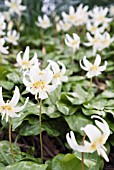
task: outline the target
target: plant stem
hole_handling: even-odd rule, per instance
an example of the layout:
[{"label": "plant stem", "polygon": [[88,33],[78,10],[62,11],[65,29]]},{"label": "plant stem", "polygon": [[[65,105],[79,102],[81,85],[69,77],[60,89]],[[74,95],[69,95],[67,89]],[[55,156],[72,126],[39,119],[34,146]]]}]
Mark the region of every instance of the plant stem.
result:
[{"label": "plant stem", "polygon": [[91,87],[92,85],[92,78],[90,78],[90,85],[88,89],[88,95],[89,97]]},{"label": "plant stem", "polygon": [[15,162],[14,154],[12,144],[11,134],[12,124],[12,120],[10,116],[9,129],[9,137],[10,147],[10,151],[12,155],[13,161]]},{"label": "plant stem", "polygon": [[[84,152],[82,152],[82,170],[84,170]],[[82,144],[84,147],[84,139],[85,141],[86,134],[85,133],[82,140]]]},{"label": "plant stem", "polygon": [[41,154],[41,160],[43,164],[43,149],[42,136],[42,121],[41,123],[42,119],[41,121],[42,108],[42,99],[40,99],[40,112],[39,116],[40,130],[40,140]]},{"label": "plant stem", "polygon": [[72,64],[74,64],[74,60],[75,50],[73,48],[72,53]]}]

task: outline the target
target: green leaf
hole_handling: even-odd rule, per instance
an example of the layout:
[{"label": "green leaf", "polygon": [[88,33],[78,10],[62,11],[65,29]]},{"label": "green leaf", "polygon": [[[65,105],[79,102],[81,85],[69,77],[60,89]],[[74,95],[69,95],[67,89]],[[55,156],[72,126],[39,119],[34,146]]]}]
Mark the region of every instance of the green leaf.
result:
[{"label": "green leaf", "polygon": [[62,170],[61,163],[61,162],[65,155],[63,154],[59,154],[53,158],[52,163],[52,170]]},{"label": "green leaf", "polygon": [[1,85],[4,89],[9,90],[13,89],[14,85],[14,83],[12,82],[1,80],[0,83],[0,87]]},{"label": "green leaf", "polygon": [[7,78],[15,83],[17,83],[21,80],[20,79],[17,73],[14,72],[12,73],[7,74]]},{"label": "green leaf", "polygon": [[[65,156],[62,160],[61,165],[62,163],[62,170],[77,170],[75,169],[80,170],[82,170],[82,162],[73,154],[69,154],[65,155]],[[85,166],[84,169],[87,170],[89,169]]]},{"label": "green leaf", "polygon": [[0,169],[3,170],[29,170],[27,169],[32,170],[46,170],[46,169],[48,165],[44,164],[46,165],[40,165],[33,162],[27,161],[22,161],[24,162],[19,162],[12,165],[7,166],[3,168]]},{"label": "green leaf", "polygon": [[68,116],[65,116],[65,120],[66,120],[71,130],[76,131],[74,132],[78,132],[82,135],[85,133],[79,129],[81,129],[81,128],[86,126],[88,124],[92,124],[92,121],[87,117],[80,113],[76,113],[76,114]]}]

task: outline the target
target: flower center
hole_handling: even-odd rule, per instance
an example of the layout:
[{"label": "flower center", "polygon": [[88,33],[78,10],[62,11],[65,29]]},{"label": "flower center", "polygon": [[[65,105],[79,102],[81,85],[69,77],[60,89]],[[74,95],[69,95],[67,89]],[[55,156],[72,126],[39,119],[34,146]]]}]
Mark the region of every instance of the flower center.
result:
[{"label": "flower center", "polygon": [[29,67],[29,61],[22,61],[22,65]]},{"label": "flower center", "polygon": [[89,70],[93,72],[97,72],[98,70],[98,66],[94,65],[92,66],[91,66]]},{"label": "flower center", "polygon": [[16,9],[17,8],[17,4],[14,2],[12,2],[11,5],[12,8]]},{"label": "flower center", "polygon": [[78,42],[79,41],[75,40],[72,42],[71,43],[73,46],[78,44]]},{"label": "flower center", "polygon": [[61,77],[61,73],[60,72],[56,73],[53,77],[54,78],[60,78]]},{"label": "flower center", "polygon": [[75,15],[70,15],[69,19],[70,18],[71,21],[72,19],[74,22],[75,19]]},{"label": "flower center", "polygon": [[5,106],[2,106],[2,110],[6,110],[11,111],[12,110],[11,106],[6,104]]},{"label": "flower center", "polygon": [[96,31],[97,29],[96,25],[95,27],[94,25],[91,29],[91,31]]},{"label": "flower center", "polygon": [[41,88],[42,90],[45,86],[45,85],[43,81],[41,81],[33,83],[33,87],[36,89]]},{"label": "flower center", "polygon": [[99,18],[99,21],[104,22],[105,17],[103,16],[99,16],[98,20]]}]

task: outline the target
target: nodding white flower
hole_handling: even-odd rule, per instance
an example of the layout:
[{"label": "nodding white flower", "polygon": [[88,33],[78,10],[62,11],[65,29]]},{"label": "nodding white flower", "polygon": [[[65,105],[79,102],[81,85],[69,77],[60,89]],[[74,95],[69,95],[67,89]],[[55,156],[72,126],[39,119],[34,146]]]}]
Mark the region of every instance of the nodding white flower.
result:
[{"label": "nodding white flower", "polygon": [[[52,84],[55,85],[60,85],[62,81],[63,82],[66,82],[68,79],[68,77],[63,75],[66,73],[66,68],[64,64],[62,62],[58,61],[57,63],[51,60],[48,60],[49,64],[49,68],[51,66],[53,71],[53,75]],[[59,64],[62,68],[60,70],[59,66]]]},{"label": "nodding white flower", "polygon": [[114,5],[111,5],[109,9],[110,16],[114,17]]},{"label": "nodding white flower", "polygon": [[70,6],[69,9],[69,14],[67,14],[64,12],[62,12],[63,19],[65,22],[69,22],[73,25],[77,24],[76,23],[76,14],[75,10],[73,6]]},{"label": "nodding white flower", "polygon": [[20,35],[20,33],[19,33],[15,30],[11,30],[7,32],[7,37],[5,37],[6,41],[16,46],[17,44],[18,46],[18,44],[17,40],[18,42]]},{"label": "nodding white flower", "polygon": [[88,11],[88,6],[84,6],[83,8],[83,4],[80,4],[77,9],[76,14],[76,18],[75,25],[77,26],[85,24],[88,22],[88,13],[87,9]]},{"label": "nodding white flower", "polygon": [[62,21],[59,21],[59,23],[61,30],[65,31],[65,32],[69,30],[71,27],[72,26],[71,23],[68,22],[63,20],[64,21],[60,20]]},{"label": "nodding white flower", "polygon": [[73,48],[73,49],[75,52],[77,48],[78,50],[80,43],[80,38],[77,34],[73,33],[73,37],[69,36],[69,34],[66,34],[65,41],[66,45],[72,48]]},{"label": "nodding white flower", "polygon": [[85,55],[83,59],[84,67],[82,64],[80,59],[80,64],[81,68],[85,70],[86,71],[88,71],[86,75],[88,78],[93,78],[91,77],[98,76],[100,73],[101,75],[101,72],[105,70],[107,65],[107,61],[105,61],[103,66],[99,66],[101,62],[101,58],[99,54],[97,54],[95,59],[94,64],[90,63],[86,58],[86,57]]},{"label": "nodding white flower", "polygon": [[11,18],[9,11],[6,11],[2,12],[2,13],[6,21],[8,22],[12,19]]},{"label": "nodding white flower", "polygon": [[95,22],[93,23],[89,21],[87,23],[87,29],[90,33],[94,35],[95,34],[97,33],[95,32],[103,33],[105,29],[105,27],[101,26],[99,28],[99,24]]},{"label": "nodding white flower", "polygon": [[13,117],[17,117],[21,116],[15,113],[22,111],[26,105],[29,99],[30,98],[26,98],[24,105],[19,107],[20,106],[16,106],[19,100],[20,95],[18,87],[16,85],[15,89],[14,94],[11,100],[9,101],[8,99],[6,103],[4,101],[2,95],[2,87],[0,87],[0,112],[2,115],[2,121],[5,115],[6,117],[6,122],[8,122],[8,117],[15,118]]},{"label": "nodding white flower", "polygon": [[101,51],[106,48],[110,46],[110,45],[114,40],[114,36],[111,38],[109,33],[107,32],[104,33],[104,34],[99,37],[101,37],[100,40],[100,46],[98,50]]},{"label": "nodding white flower", "polygon": [[94,22],[97,22],[98,24],[102,24],[106,26],[107,28],[108,23],[112,21],[112,18],[107,18],[106,16],[108,12],[109,9],[107,7],[103,9],[103,7],[99,7],[95,6],[97,7],[93,8],[93,10],[89,12],[89,14],[92,18],[93,23]]},{"label": "nodding white flower", "polygon": [[0,36],[5,35],[4,29],[5,31],[6,28],[6,22],[4,21],[5,19],[2,13],[0,13]]},{"label": "nodding white flower", "polygon": [[38,17],[38,22],[36,22],[36,24],[37,26],[42,28],[45,29],[49,28],[49,27],[53,25],[50,23],[50,20],[47,15],[43,15],[43,17],[39,16]]},{"label": "nodding white flower", "polygon": [[6,46],[8,47],[4,47],[5,42],[5,38],[0,38],[0,52],[4,54],[8,54],[9,53],[8,48],[10,47]]},{"label": "nodding white flower", "polygon": [[9,13],[14,14],[15,13],[20,16],[22,15],[22,11],[25,11],[26,10],[26,6],[21,5],[22,0],[5,0],[5,4],[8,8],[9,6]]},{"label": "nodding white flower", "polygon": [[109,161],[109,160],[106,154],[107,149],[106,148],[104,145],[106,142],[110,134],[110,130],[108,125],[106,121],[102,118],[98,116],[95,115],[90,118],[95,118],[100,120],[95,120],[95,122],[98,127],[98,129],[96,126],[89,124],[84,127],[85,128],[81,128],[81,130],[83,130],[89,139],[91,141],[89,142],[85,140],[84,141],[84,146],[82,145],[78,145],[77,141],[76,140],[73,132],[71,131],[69,136],[69,134],[68,132],[66,136],[67,140],[67,141],[70,147],[75,151],[90,153],[94,153],[92,152],[97,151],[98,155],[103,157],[108,163]]},{"label": "nodding white flower", "polygon": [[27,78],[26,79],[26,75],[24,76],[23,81],[24,85],[26,86],[26,90],[30,92],[31,94],[35,95],[35,99],[37,100],[37,96],[38,94],[38,98],[42,99],[42,100],[46,98],[48,98],[48,93],[51,93],[54,89],[55,91],[56,86],[54,85],[50,85],[51,82],[53,77],[53,72],[49,69],[40,70],[40,69],[37,65],[33,65],[35,66],[31,67],[30,71]]},{"label": "nodding white flower", "polygon": [[23,58],[21,58],[21,54],[24,52],[20,51],[17,55],[16,59],[17,63],[17,66],[20,66],[22,70],[27,70],[31,68],[31,67],[37,63],[40,64],[38,62],[37,55],[35,52],[34,55],[32,59],[30,61],[29,58],[29,50],[30,52],[29,46],[27,46],[24,53]]},{"label": "nodding white flower", "polygon": [[82,43],[86,46],[92,46],[93,48],[93,52],[92,52],[94,56],[99,48],[99,46],[101,46],[100,40],[101,36],[101,35],[98,30],[93,37],[92,35],[91,37],[90,33],[86,32],[88,33],[86,35],[89,42],[85,43]]}]

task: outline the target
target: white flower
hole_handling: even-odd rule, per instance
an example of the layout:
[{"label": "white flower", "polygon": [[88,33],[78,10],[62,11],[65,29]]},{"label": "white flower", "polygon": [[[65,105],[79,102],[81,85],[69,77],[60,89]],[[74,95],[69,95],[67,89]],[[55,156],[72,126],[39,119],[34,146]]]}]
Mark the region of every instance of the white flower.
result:
[{"label": "white flower", "polygon": [[24,12],[26,10],[26,6],[21,5],[22,0],[5,0],[5,4],[8,8],[9,6],[9,13],[14,14],[15,13],[20,16],[21,16],[23,10]]},{"label": "white flower", "polygon": [[108,12],[108,8],[107,7],[103,9],[103,7],[96,7],[98,6],[94,7],[93,11],[90,11],[89,14],[92,18],[93,23],[94,22],[97,22],[98,24],[102,24],[106,27],[105,28],[109,25],[107,24],[112,21],[112,18],[107,18],[106,16]]},{"label": "white flower", "polygon": [[88,6],[84,6],[83,8],[83,4],[80,4],[77,9],[76,14],[76,20],[74,25],[78,26],[81,25],[86,24],[88,21],[88,13],[87,9],[88,11]]},{"label": "white flower", "polygon": [[0,13],[0,36],[5,35],[4,29],[5,31],[6,28],[6,22],[4,21],[5,19],[2,13]]},{"label": "white flower", "polygon": [[[62,81],[63,82],[66,82],[68,79],[68,77],[63,75],[66,73],[66,68],[64,64],[62,62],[58,61],[57,63],[51,60],[48,60],[49,64],[49,68],[51,66],[53,71],[53,75],[52,84],[55,85],[60,85]],[[59,64],[62,68],[60,70],[59,66]]]},{"label": "white flower", "polygon": [[23,82],[26,87],[26,90],[33,94],[34,96],[35,94],[35,99],[37,99],[37,95],[39,95],[38,98],[42,99],[42,100],[46,98],[48,98],[48,93],[51,93],[54,89],[55,91],[56,86],[54,85],[48,85],[51,83],[53,76],[53,72],[51,70],[47,69],[46,69],[42,71],[41,71],[37,65],[33,65],[35,66],[31,67],[30,72],[28,75],[29,81],[27,80],[25,76],[24,75]]},{"label": "white flower", "polygon": [[73,33],[73,38],[68,35],[70,34],[66,34],[65,41],[66,45],[72,48],[73,48],[73,49],[75,52],[77,48],[78,50],[80,43],[80,38],[77,34]]},{"label": "white flower", "polygon": [[59,23],[61,30],[65,31],[65,32],[69,30],[71,27],[71,23],[70,23],[66,21],[61,21],[63,20],[59,21]]},{"label": "white flower", "polygon": [[20,34],[19,32],[18,34],[16,30],[11,30],[7,32],[7,37],[5,37],[6,41],[16,46],[17,44],[18,46],[18,42],[17,41],[19,40]]},{"label": "white flower", "polygon": [[13,117],[17,117],[21,116],[16,114],[16,113],[22,111],[26,105],[28,101],[29,98],[26,98],[24,105],[20,107],[16,106],[19,100],[20,95],[18,87],[16,85],[15,89],[14,94],[11,100],[9,102],[9,100],[5,103],[2,96],[2,87],[0,87],[0,112],[2,115],[2,121],[5,115],[6,117],[6,122],[8,122],[8,117],[15,118]]},{"label": "white flower", "polygon": [[100,46],[98,50],[101,51],[106,48],[110,46],[110,45],[114,40],[114,36],[111,38],[109,33],[107,32],[104,33],[104,34],[100,36]]},{"label": "white flower", "polygon": [[77,24],[76,23],[76,14],[75,10],[73,6],[70,6],[69,9],[69,14],[67,14],[64,12],[62,12],[63,20],[66,22],[68,22],[72,24],[73,25]]},{"label": "white flower", "polygon": [[95,122],[98,127],[98,128],[95,126],[90,124],[86,125],[83,129],[82,127],[81,130],[84,130],[85,134],[86,134],[90,141],[91,142],[89,142],[85,140],[84,141],[84,146],[80,145],[79,146],[76,140],[73,132],[71,131],[69,136],[69,134],[68,132],[66,136],[67,140],[67,141],[69,145],[73,150],[81,152],[94,153],[92,152],[97,151],[98,155],[101,156],[108,162],[109,160],[106,154],[107,149],[106,148],[104,145],[110,134],[110,130],[108,125],[106,121],[100,117],[98,116],[92,116],[92,118],[95,118],[100,120],[102,121],[95,120]]},{"label": "white flower", "polygon": [[101,37],[101,33],[100,35],[99,31],[96,31],[95,35],[93,37],[89,34],[91,33],[86,32],[88,33],[86,35],[89,42],[85,43],[82,43],[86,46],[92,46],[93,48],[93,52],[92,52],[94,56],[101,45],[100,39]]},{"label": "white flower", "polygon": [[8,54],[9,53],[7,49],[10,47],[6,46],[8,47],[4,47],[5,41],[5,39],[4,38],[0,38],[0,52],[4,54]]},{"label": "white flower", "polygon": [[99,28],[99,24],[96,22],[93,23],[89,21],[87,23],[87,30],[91,32],[90,33],[94,35],[95,34],[97,33],[95,32],[103,33],[105,29],[105,27],[101,26]]},{"label": "white flower", "polygon": [[101,62],[101,58],[99,54],[97,54],[95,59],[94,64],[90,63],[86,58],[86,57],[85,55],[83,59],[84,67],[82,64],[80,59],[80,64],[81,68],[85,70],[86,71],[88,71],[86,75],[88,78],[93,78],[91,77],[98,76],[100,73],[101,75],[101,72],[105,70],[107,65],[107,61],[105,61],[103,66],[99,66]]},{"label": "white flower", "polygon": [[31,67],[37,63],[38,63],[37,56],[37,55],[35,52],[33,57],[30,61],[29,58],[29,50],[30,52],[29,46],[27,46],[24,53],[23,58],[21,58],[21,55],[22,51],[20,51],[17,55],[17,59],[16,57],[17,63],[17,65],[21,67],[22,70],[27,70],[31,68]]},{"label": "white flower", "polygon": [[50,20],[47,15],[44,15],[42,19],[41,16],[38,16],[38,22],[36,22],[36,24],[39,28],[40,27],[44,29],[48,29],[47,28],[53,25],[50,23]]}]

